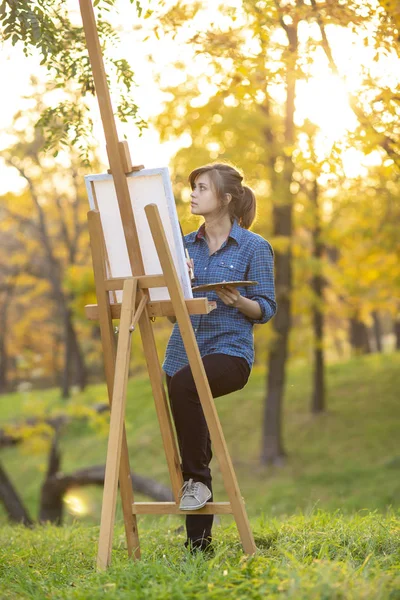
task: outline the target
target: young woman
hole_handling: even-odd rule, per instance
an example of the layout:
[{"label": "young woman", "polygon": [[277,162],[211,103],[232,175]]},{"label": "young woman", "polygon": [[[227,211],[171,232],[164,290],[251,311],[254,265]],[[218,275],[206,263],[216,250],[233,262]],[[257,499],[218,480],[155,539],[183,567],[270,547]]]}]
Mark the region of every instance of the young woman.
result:
[{"label": "young woman", "polygon": [[[248,230],[254,219],[256,211],[256,200],[251,188],[242,185],[243,178],[237,170],[227,164],[213,164],[195,169],[189,176],[191,190],[191,213],[204,217],[204,222],[198,230],[185,236],[185,243],[192,261],[196,285],[226,281],[253,280],[259,282],[255,287],[227,288],[214,292],[194,292],[195,297],[207,296],[209,300],[217,301],[217,308],[207,315],[193,315],[191,320],[214,399],[245,387],[254,359],[253,324],[268,322],[276,312],[273,266],[273,252],[269,243],[260,236]],[[177,324],[175,324],[166,352],[163,368],[166,373],[168,392],[179,444],[184,482],[180,506],[182,510],[198,510],[212,499],[211,473],[209,466],[212,457],[210,436]],[[186,515],[187,546],[204,550],[210,546],[213,515]]]}]

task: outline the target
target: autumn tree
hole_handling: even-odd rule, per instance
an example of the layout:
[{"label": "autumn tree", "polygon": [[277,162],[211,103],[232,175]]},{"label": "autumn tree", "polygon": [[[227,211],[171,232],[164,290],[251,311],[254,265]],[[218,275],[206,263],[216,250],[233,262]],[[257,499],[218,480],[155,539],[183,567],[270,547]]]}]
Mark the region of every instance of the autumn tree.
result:
[{"label": "autumn tree", "polygon": [[[2,232],[2,243],[0,249],[0,394],[6,392],[9,386],[9,370],[10,364],[9,337],[8,333],[12,326],[11,319],[11,312],[12,304],[16,288],[18,276],[21,271],[21,265],[20,261],[16,261],[14,257],[20,253],[21,249],[12,230]],[[1,208],[0,211],[0,217],[5,215],[1,215]]]},{"label": "autumn tree", "polygon": [[[88,151],[91,144],[92,121],[90,117],[90,97],[94,95],[94,84],[82,25],[73,3],[62,0],[15,0],[11,2],[3,1],[0,6],[0,31],[3,40],[21,48],[28,60],[35,61],[39,55],[41,64],[47,73],[48,83],[59,89],[73,89],[76,93],[73,99],[69,97],[54,100],[51,105],[45,106],[38,118],[43,134],[43,138],[46,148],[57,149],[61,146],[68,147],[71,142],[77,147],[84,158],[88,159]],[[119,120],[124,122],[129,119],[135,123],[140,130],[146,125],[140,117],[133,93],[134,73],[127,60],[117,55],[115,51],[119,41],[118,33],[106,19],[107,13],[116,8],[117,0],[96,0],[94,4],[97,12],[97,27],[108,75],[113,84],[113,90]],[[132,5],[132,18],[140,18],[143,10],[141,0],[130,0]],[[57,121],[57,128],[53,127]]]},{"label": "autumn tree", "polygon": [[[62,153],[56,159],[47,157],[43,150],[43,140],[40,129],[34,126],[36,117],[43,109],[42,92],[36,92],[28,119],[25,112],[16,115],[13,132],[17,140],[3,152],[3,159],[6,165],[16,171],[25,185],[25,191],[16,198],[11,193],[2,198],[1,209],[5,217],[1,224],[3,228],[12,228],[25,263],[23,271],[24,278],[20,279],[20,285],[27,285],[26,277],[37,283],[44,282],[46,286],[42,291],[52,305],[55,318],[61,326],[61,337],[64,343],[64,363],[62,377],[62,392],[64,397],[68,396],[71,383],[74,382],[84,389],[87,381],[87,370],[84,354],[74,320],[72,305],[76,292],[66,284],[73,268],[90,269],[90,252],[86,220],[87,206],[87,194],[84,186],[82,161],[74,150]],[[57,122],[51,126],[56,130]],[[32,303],[38,303],[37,297]]]},{"label": "autumn tree", "polygon": [[331,197],[332,207],[331,222],[327,235],[327,243],[338,248],[336,260],[331,265],[329,275],[342,305],[342,314],[373,327],[374,316],[384,313],[391,315],[393,320],[397,319],[399,288],[400,290],[399,264],[400,248],[397,232],[400,225],[399,202],[400,192],[396,165],[386,158],[382,164],[369,168],[364,174],[351,180],[343,178],[340,188],[340,201],[335,193]]},{"label": "autumn tree", "polygon": [[[324,210],[324,198],[330,187],[329,179],[322,183],[322,176],[328,165],[326,157],[318,158],[316,150],[319,128],[307,119],[297,131],[302,143],[297,143],[296,151],[294,179],[298,187],[298,191],[294,211],[294,236],[293,240],[295,276],[294,280],[293,313],[310,332],[310,350],[312,369],[312,386],[310,407],[313,414],[324,412],[326,408],[325,358],[326,340],[326,288],[329,283],[326,271],[327,254],[326,241],[326,228],[329,221]],[[297,328],[301,323],[297,322]],[[296,340],[298,336],[292,336]]]},{"label": "autumn tree", "polygon": [[[386,166],[394,165],[394,171],[398,173],[400,166],[400,130],[398,126],[400,109],[399,95],[400,91],[400,79],[393,76],[393,71],[390,67],[385,77],[385,62],[393,64],[400,59],[399,28],[400,24],[399,13],[396,3],[389,0],[382,0],[379,7],[373,3],[366,3],[363,8],[363,14],[369,27],[358,33],[363,36],[365,45],[373,51],[371,67],[364,67],[363,78],[357,94],[349,94],[349,103],[358,121],[358,126],[352,137],[353,145],[366,155],[375,150],[380,154],[382,163]],[[354,348],[359,351],[371,351],[367,330],[361,309],[356,309],[350,318],[350,340]],[[317,16],[317,21],[321,35],[321,46],[325,53],[331,72],[341,78],[341,74],[336,63],[326,28],[329,21],[323,14],[317,13],[319,4],[312,0],[312,4]],[[379,316],[374,310],[372,314],[374,330],[379,340]],[[395,332],[399,319],[398,315],[395,319]],[[374,64],[384,67],[372,68]]]}]

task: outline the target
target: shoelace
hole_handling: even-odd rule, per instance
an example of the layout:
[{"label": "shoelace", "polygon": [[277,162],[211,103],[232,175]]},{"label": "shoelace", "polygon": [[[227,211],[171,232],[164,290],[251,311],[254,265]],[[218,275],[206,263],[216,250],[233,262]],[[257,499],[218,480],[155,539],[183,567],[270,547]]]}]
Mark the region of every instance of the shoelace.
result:
[{"label": "shoelace", "polygon": [[198,482],[194,482],[193,479],[189,479],[189,480],[185,482],[182,488],[181,493],[181,497],[185,494],[195,495],[198,492],[199,488],[199,484]]}]

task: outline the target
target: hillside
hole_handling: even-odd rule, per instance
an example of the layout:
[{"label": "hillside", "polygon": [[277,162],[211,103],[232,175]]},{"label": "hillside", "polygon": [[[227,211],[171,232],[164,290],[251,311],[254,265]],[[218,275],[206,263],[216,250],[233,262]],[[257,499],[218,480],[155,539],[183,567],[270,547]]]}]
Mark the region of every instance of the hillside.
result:
[{"label": "hillside", "polygon": [[[250,516],[290,515],[298,511],[307,512],[317,508],[350,512],[362,509],[384,511],[389,507],[398,508],[400,501],[400,452],[398,443],[400,426],[400,353],[362,357],[328,366],[328,412],[316,418],[309,413],[310,377],[305,366],[290,369],[284,411],[284,436],[288,457],[286,465],[281,468],[261,468],[258,463],[265,378],[262,372],[254,372],[245,390],[217,400],[218,410]],[[148,380],[137,377],[129,382],[128,412],[127,425],[132,470],[168,484],[168,476]],[[103,463],[105,459],[107,423],[100,416],[95,429],[84,422],[75,422],[67,427],[62,437],[63,470],[67,472],[91,465]],[[3,464],[32,513],[36,514],[39,489],[46,462],[46,453],[34,450],[38,443],[34,440],[19,449],[2,450],[1,458]],[[59,407],[66,408],[53,389],[3,396],[0,402],[0,422],[13,421],[17,418],[43,412],[56,413]],[[79,493],[89,513],[79,518],[88,523],[98,523],[102,490],[86,488]],[[105,385],[90,386],[84,394],[73,396],[69,408],[75,412],[92,403],[106,401]],[[217,467],[214,462],[214,477],[217,500],[224,500],[224,491]]]}]

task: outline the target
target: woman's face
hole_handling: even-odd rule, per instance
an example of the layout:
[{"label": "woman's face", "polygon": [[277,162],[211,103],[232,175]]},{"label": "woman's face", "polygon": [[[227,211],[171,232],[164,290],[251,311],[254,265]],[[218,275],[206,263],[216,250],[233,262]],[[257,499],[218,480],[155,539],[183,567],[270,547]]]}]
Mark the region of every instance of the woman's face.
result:
[{"label": "woman's face", "polygon": [[196,178],[191,195],[191,210],[192,214],[199,215],[206,217],[215,216],[221,216],[221,204],[216,195],[212,186],[208,173],[203,173]]}]

